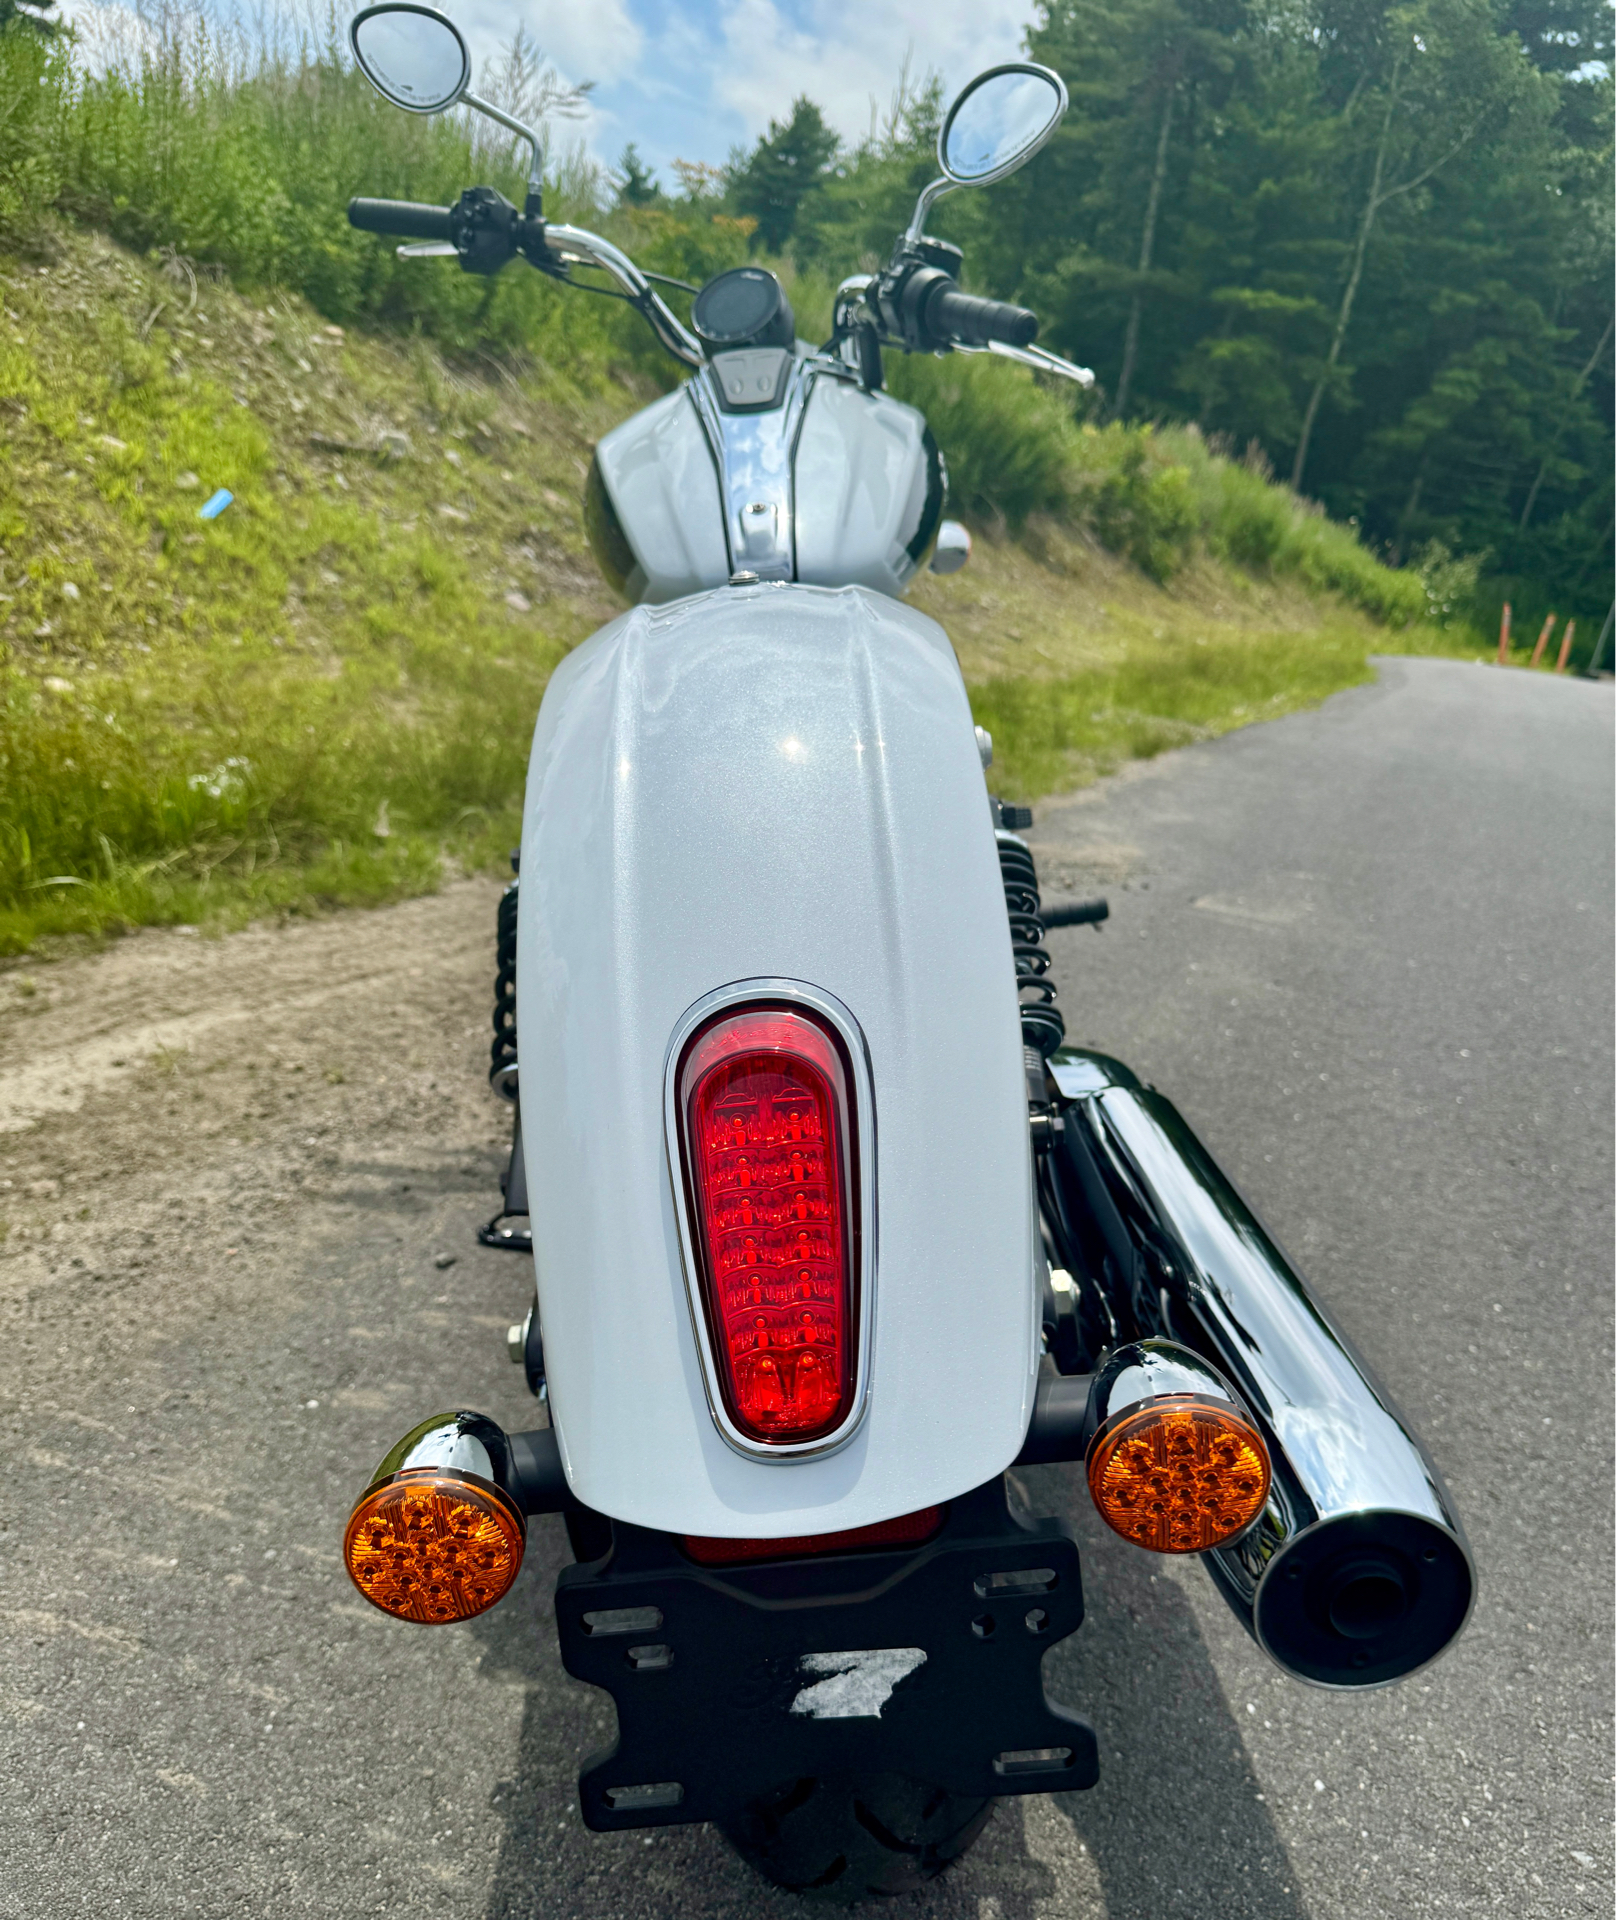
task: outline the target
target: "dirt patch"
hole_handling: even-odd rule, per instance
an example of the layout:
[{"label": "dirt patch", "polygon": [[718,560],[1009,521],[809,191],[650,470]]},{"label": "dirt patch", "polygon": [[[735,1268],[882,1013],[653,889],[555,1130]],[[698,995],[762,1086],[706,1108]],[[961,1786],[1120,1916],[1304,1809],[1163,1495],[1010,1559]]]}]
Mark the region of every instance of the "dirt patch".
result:
[{"label": "dirt patch", "polygon": [[134,1340],[177,1313],[206,1315],[217,1296],[272,1286],[328,1199],[377,1203],[397,1192],[399,1171],[432,1165],[470,1183],[491,1186],[510,1113],[486,1088],[496,884],[476,879],[398,906],[209,939],[174,931],[142,933],[100,953],[0,978],[0,1308],[14,1325],[51,1333],[52,1351],[38,1357],[76,1363],[64,1345],[78,1306],[87,1340]]}]

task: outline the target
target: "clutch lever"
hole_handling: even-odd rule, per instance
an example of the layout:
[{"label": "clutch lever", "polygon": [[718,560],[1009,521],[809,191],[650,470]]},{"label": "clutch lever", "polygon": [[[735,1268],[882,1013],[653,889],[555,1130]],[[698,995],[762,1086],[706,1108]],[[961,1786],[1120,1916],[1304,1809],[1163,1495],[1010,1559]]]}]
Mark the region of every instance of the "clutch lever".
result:
[{"label": "clutch lever", "polygon": [[458,257],[458,249],[453,243],[444,241],[405,243],[396,248],[396,257],[403,259],[437,257]]}]

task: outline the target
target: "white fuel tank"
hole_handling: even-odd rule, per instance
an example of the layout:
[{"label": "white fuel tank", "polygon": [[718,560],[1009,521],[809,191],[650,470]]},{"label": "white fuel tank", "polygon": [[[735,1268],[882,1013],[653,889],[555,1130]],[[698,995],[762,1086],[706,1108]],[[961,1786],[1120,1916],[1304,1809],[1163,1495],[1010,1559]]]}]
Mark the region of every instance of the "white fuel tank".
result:
[{"label": "white fuel tank", "polygon": [[[933,621],[872,591],[780,585],[731,588],[625,614],[572,653],[553,675],[536,728],[523,827],[517,998],[524,1139],[546,1364],[564,1468],[576,1497],[610,1516],[677,1533],[770,1538],[855,1528],[932,1505],[980,1484],[1015,1458],[1030,1418],[1038,1349],[1030,1167],[1020,1033],[1004,897],[967,696],[947,637]],[[708,1407],[684,1274],[664,1126],[664,1073],[671,1041],[687,1009],[717,988],[746,979],[791,979],[831,995],[853,1015],[867,1047],[874,1112],[875,1263],[868,1408],[851,1441],[825,1458],[751,1459],[726,1443]]]},{"label": "white fuel tank", "polygon": [[814,383],[794,458],[796,579],[809,584],[860,584],[893,596],[902,595],[935,542],[947,487],[939,450],[919,412],[883,393],[871,393],[845,381],[823,378]]},{"label": "white fuel tank", "polygon": [[[627,547],[616,566],[603,559],[609,581],[628,598],[660,603],[724,584],[731,571],[714,457],[688,393],[681,386],[603,436],[596,448],[595,471],[617,516],[616,535]],[[598,557],[602,551],[599,533],[591,526]],[[599,509],[586,498],[586,519]]]},{"label": "white fuel tank", "polygon": [[[725,410],[712,368],[623,422],[600,439],[586,489],[585,521],[598,562],[610,584],[631,601],[662,603],[724,584],[738,568],[819,586],[863,585],[895,597],[903,594],[935,543],[947,486],[942,458],[921,414],[901,402],[799,361],[781,387],[780,405],[769,409]],[[747,546],[741,515],[769,512],[768,565]]]}]

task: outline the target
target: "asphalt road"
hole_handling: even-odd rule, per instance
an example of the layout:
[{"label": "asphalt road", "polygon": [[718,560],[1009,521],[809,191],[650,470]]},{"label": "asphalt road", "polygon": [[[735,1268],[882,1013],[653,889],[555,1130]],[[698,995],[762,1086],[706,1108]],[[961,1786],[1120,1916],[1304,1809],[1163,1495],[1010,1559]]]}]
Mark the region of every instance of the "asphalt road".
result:
[{"label": "asphalt road", "polygon": [[[1095,1791],[1006,1804],[963,1867],[904,1911],[977,1920],[1316,1920],[1436,1914],[1607,1915],[1611,1907],[1611,1255],[1612,697],[1607,687],[1447,663],[1388,661],[1378,686],[1157,762],[1042,812],[1034,834],[1049,893],[1109,892],[1110,926],[1051,935],[1071,1036],[1118,1054],[1177,1099],[1380,1370],[1448,1476],[1481,1566],[1481,1600],[1452,1655],[1396,1690],[1345,1698],[1281,1678],[1243,1636],[1199,1570],[1146,1558],[1103,1532],[1071,1470],[1027,1475],[1034,1501],[1069,1514],[1084,1546],[1089,1620],[1047,1663],[1051,1689],[1097,1722],[1104,1771]],[[7,1468],[0,1482],[0,1914],[563,1916],[797,1916],[703,1828],[601,1838],[582,1831],[571,1791],[579,1760],[608,1734],[609,1709],[559,1671],[546,1595],[566,1551],[556,1522],[536,1522],[517,1594],[470,1628],[425,1632],[388,1623],[351,1594],[335,1553],[348,1502],[395,1434],[434,1407],[471,1403],[517,1425],[533,1417],[499,1337],[524,1300],[523,1263],[471,1245],[490,1200],[500,1117],[478,1088],[493,890],[469,885],[431,902],[210,944],[168,933],[0,983],[0,1372]]]}]

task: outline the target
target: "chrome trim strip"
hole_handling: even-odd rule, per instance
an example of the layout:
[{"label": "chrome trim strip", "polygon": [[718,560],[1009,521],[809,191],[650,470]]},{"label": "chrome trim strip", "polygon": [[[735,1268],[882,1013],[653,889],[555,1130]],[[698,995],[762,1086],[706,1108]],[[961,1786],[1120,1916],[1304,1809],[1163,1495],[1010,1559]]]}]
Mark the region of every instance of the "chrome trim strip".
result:
[{"label": "chrome trim strip", "polygon": [[[697,999],[674,1026],[664,1063],[664,1136],[666,1161],[679,1233],[681,1266],[709,1411],[723,1440],[746,1459],[782,1464],[801,1459],[821,1459],[842,1449],[854,1437],[867,1412],[873,1373],[874,1308],[877,1270],[876,1120],[871,1063],[864,1035],[852,1013],[833,995],[807,983],[774,977],[733,982]],[[688,1213],[680,1145],[677,1078],[684,1047],[698,1028],[728,1008],[770,1002],[802,1006],[829,1022],[842,1039],[851,1065],[854,1141],[849,1144],[857,1154],[861,1252],[853,1398],[848,1415],[833,1432],[812,1441],[775,1445],[759,1442],[737,1429],[725,1409],[703,1307],[692,1225]]]},{"label": "chrome trim strip", "polygon": [[688,383],[687,390],[702,424],[718,475],[731,571],[742,569],[756,573],[761,580],[795,580],[795,458],[808,398],[817,369],[810,360],[796,359],[785,376],[786,388],[781,404],[766,411],[735,415],[722,410],[713,386],[718,376],[706,366]]}]

